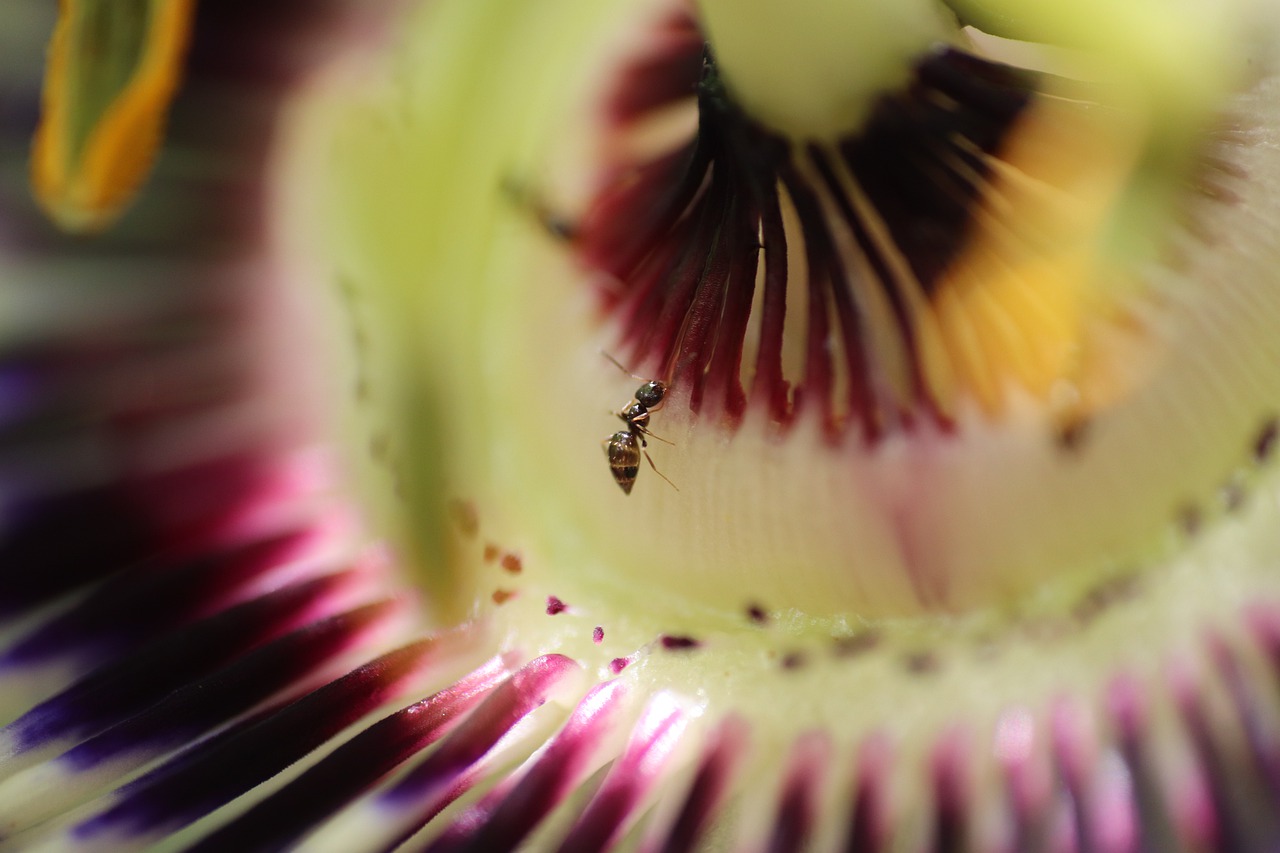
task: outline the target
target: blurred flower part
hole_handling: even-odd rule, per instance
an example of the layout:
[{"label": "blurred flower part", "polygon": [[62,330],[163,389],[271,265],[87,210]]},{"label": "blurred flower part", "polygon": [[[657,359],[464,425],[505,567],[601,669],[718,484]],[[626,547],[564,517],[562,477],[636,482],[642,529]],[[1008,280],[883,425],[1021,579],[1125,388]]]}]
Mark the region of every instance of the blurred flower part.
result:
[{"label": "blurred flower part", "polygon": [[[1196,8],[1156,21],[1156,3],[1113,14],[1152,28],[1127,32],[1100,3],[1055,22],[995,1],[954,6],[993,33],[1054,42],[1132,72],[1144,104],[1199,76],[1168,57],[1174,43],[1206,71],[1186,100],[1154,105],[1146,123],[1018,57],[1049,52],[960,29],[949,10],[925,4],[822,16],[822,5],[720,28],[729,5],[561,0],[526,7],[493,0],[430,3],[409,12],[338,1],[201,4],[166,142],[146,191],[105,234],[70,238],[43,221],[22,180],[37,112],[37,44],[52,28],[51,8],[26,2],[0,12],[14,47],[0,56],[1,182],[0,539],[0,844],[23,849],[598,849],[1263,850],[1276,845],[1280,538],[1274,466],[1280,374],[1275,357],[1278,90],[1267,28],[1251,40],[1219,21],[1194,42]],[[678,491],[641,467],[633,494],[618,491],[598,445],[620,422],[609,413],[650,376],[672,384],[639,437]],[[335,395],[347,398],[340,451],[329,428]],[[882,42],[861,14],[901,16]],[[828,53],[849,25],[866,50]],[[1216,67],[1229,37],[1245,69]],[[821,139],[791,124],[799,115],[832,131]],[[620,375],[603,348],[641,376]],[[370,543],[370,522],[395,546]]]},{"label": "blurred flower part", "polygon": [[194,9],[194,0],[131,0],[108,4],[71,0],[62,4],[58,24],[49,46],[43,101],[43,114],[32,151],[32,185],[42,206],[61,228],[71,231],[101,230],[111,223],[145,178],[162,138],[164,120],[178,85]]}]

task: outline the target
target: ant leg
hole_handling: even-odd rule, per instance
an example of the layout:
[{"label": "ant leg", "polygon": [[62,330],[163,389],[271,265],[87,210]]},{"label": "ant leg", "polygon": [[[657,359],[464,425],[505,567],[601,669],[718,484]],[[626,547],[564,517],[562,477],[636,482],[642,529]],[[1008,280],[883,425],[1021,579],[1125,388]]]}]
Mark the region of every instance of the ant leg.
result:
[{"label": "ant leg", "polygon": [[[658,438],[650,433],[644,428],[627,419],[622,412],[611,412],[616,416],[626,425],[627,429],[641,441],[642,447],[647,447],[646,435]],[[673,443],[663,439],[659,439],[671,445]]]},{"label": "ant leg", "polygon": [[680,491],[677,486],[668,478],[657,469],[647,451],[642,451],[646,459],[651,467],[655,472],[659,476],[670,485],[678,492]]},{"label": "ant leg", "polygon": [[642,435],[649,437],[671,446],[675,446],[673,442],[655,434],[646,428],[642,430],[641,429]]}]

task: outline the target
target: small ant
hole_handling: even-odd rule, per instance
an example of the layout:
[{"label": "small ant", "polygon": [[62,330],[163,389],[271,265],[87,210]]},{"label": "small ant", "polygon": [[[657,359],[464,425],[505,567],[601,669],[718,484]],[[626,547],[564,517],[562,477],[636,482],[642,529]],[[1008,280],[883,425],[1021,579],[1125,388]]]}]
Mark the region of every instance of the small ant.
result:
[{"label": "small ant", "polygon": [[644,382],[636,391],[633,399],[615,414],[626,424],[627,429],[615,433],[602,443],[613,477],[625,494],[630,494],[639,470],[639,462],[642,454],[656,473],[678,491],[678,487],[657,469],[647,451],[647,437],[671,444],[649,430],[650,413],[661,407],[668,389],[667,383],[657,380],[646,380],[631,373],[609,354],[601,352],[605,357],[625,373]]}]

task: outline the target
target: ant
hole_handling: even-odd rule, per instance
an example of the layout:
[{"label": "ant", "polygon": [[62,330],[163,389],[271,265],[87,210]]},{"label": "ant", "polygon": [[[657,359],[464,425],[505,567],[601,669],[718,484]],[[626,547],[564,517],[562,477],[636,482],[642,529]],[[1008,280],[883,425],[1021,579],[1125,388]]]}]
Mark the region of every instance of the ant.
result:
[{"label": "ant", "polygon": [[615,433],[602,443],[613,477],[625,494],[630,494],[639,470],[641,453],[656,473],[678,491],[678,487],[657,469],[647,451],[647,438],[651,438],[671,444],[649,430],[650,413],[661,407],[668,389],[667,383],[657,380],[646,380],[631,373],[609,354],[601,352],[607,359],[625,373],[644,382],[636,391],[633,399],[615,414],[626,424],[627,429]]}]

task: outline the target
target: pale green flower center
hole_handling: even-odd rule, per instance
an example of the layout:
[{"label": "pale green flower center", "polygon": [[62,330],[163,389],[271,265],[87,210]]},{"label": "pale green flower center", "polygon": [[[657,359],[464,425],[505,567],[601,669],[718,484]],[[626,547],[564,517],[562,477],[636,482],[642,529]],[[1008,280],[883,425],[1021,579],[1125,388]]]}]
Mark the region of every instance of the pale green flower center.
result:
[{"label": "pale green flower center", "polygon": [[[922,359],[954,371],[928,387],[948,408],[946,425],[922,419],[875,442],[826,440],[820,420],[804,414],[782,431],[765,406],[751,404],[733,431],[690,412],[688,390],[676,385],[648,425],[670,444],[650,441],[648,452],[674,489],[641,462],[630,496],[617,489],[599,445],[623,426],[613,415],[639,386],[600,355],[619,347],[619,325],[598,308],[592,271],[539,222],[538,211],[502,188],[535,187],[538,203],[571,220],[587,207],[600,179],[600,93],[669,9],[566,2],[526,16],[496,5],[446,6],[422,19],[422,49],[403,52],[378,97],[322,105],[301,123],[300,169],[323,163],[334,177],[323,205],[304,197],[296,222],[322,211],[333,239],[317,255],[348,292],[345,309],[359,341],[346,385],[357,388],[356,445],[400,541],[415,542],[434,591],[450,590],[453,613],[489,613],[513,641],[553,649],[603,623],[607,640],[598,651],[576,640],[571,653],[600,660],[666,636],[740,632],[760,610],[808,642],[881,624],[901,633],[899,651],[932,648],[943,623],[899,621],[928,614],[969,614],[963,633],[1004,638],[1011,623],[1146,595],[1156,559],[1184,552],[1192,532],[1229,513],[1252,490],[1280,396],[1280,364],[1265,342],[1280,316],[1272,275],[1280,253],[1271,237],[1279,176],[1264,148],[1245,145],[1276,112],[1271,79],[1209,112],[1155,110],[1135,127],[1114,103],[1098,115],[1041,111],[1010,138],[1008,167],[1036,181],[1071,160],[1065,194],[1082,206],[1055,220],[1056,205],[1014,197],[1007,222],[1043,216],[1050,240],[1004,257],[992,238],[950,285],[959,306],[929,308],[937,352]],[[761,18],[760,30],[708,3],[709,32],[731,93],[767,125],[833,135],[860,120],[858,109],[822,128],[809,119],[911,75],[902,58],[938,42],[970,43],[937,8],[875,12],[906,20],[864,78],[828,31],[814,41],[815,68],[797,68],[807,17]],[[989,346],[1002,323],[1028,321],[1039,310],[1058,311],[1024,340],[1062,334],[1063,359],[1033,368],[995,358],[1017,346]],[[1149,154],[1149,131],[1168,125],[1196,143],[1191,171]],[[1219,189],[1216,199],[1178,190],[1178,207],[1154,206],[1143,188],[1156,179]],[[1035,309],[1012,308],[992,269],[1013,262],[1012,283],[1052,297]],[[1043,150],[1056,139],[1081,145],[1099,128],[1127,141],[1125,150]],[[987,352],[975,368],[956,356],[962,322],[975,322]],[[1123,210],[1163,229],[1155,240],[1114,239]],[[1209,592],[1188,568],[1162,593],[1186,605]],[[1179,86],[1183,78],[1136,57],[1144,87]],[[1126,67],[1106,40],[1069,45]],[[541,47],[550,33],[589,50],[559,53]],[[566,616],[546,618],[547,596],[569,603]],[[755,638],[739,650],[758,648],[777,654],[778,638]],[[1210,121],[1237,123],[1230,133],[1208,134]],[[851,80],[847,93],[827,91],[841,73]],[[776,57],[761,46],[775,30],[781,42]],[[646,378],[658,372],[648,363],[629,366]],[[482,58],[456,46],[483,43]],[[1150,254],[1116,246],[1157,246]]]}]

